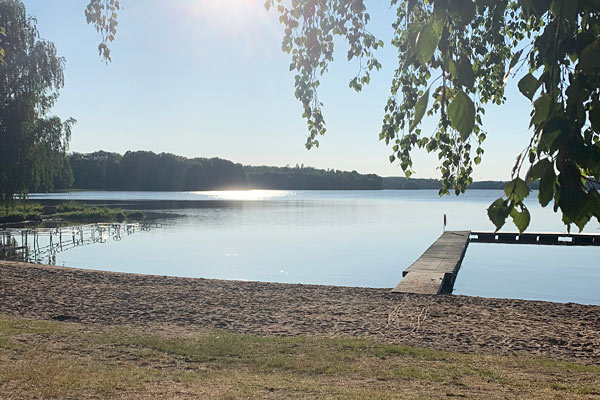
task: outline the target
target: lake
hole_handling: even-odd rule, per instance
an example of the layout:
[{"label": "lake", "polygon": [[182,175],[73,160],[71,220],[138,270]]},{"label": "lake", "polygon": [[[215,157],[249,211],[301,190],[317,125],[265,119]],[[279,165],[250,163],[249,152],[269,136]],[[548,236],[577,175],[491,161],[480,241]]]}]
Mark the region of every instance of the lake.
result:
[{"label": "lake", "polygon": [[[443,214],[448,216],[447,230],[494,230],[493,226],[487,218],[486,209],[502,192],[493,190],[472,190],[459,197],[439,197],[435,190],[401,191],[255,191],[198,192],[78,192],[30,195],[30,199],[79,200],[113,204],[162,213],[156,221],[163,227],[135,233],[120,240],[78,247],[56,254],[56,265],[125,272],[207,278],[372,287],[394,287],[401,279],[403,270],[418,258],[443,231]],[[532,299],[600,305],[600,248],[488,244],[471,243],[469,247],[455,285],[455,293],[475,296]],[[566,228],[550,207],[545,209],[538,206],[535,191],[527,204],[532,216],[531,231],[565,232]],[[586,232],[599,233],[598,223],[594,220],[587,225]],[[508,223],[503,230],[514,231],[513,223]]]}]

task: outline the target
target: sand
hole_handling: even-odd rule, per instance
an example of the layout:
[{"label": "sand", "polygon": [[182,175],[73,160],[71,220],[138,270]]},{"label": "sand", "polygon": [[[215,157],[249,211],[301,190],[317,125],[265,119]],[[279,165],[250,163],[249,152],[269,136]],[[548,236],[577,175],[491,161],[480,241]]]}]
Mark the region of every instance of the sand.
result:
[{"label": "sand", "polygon": [[530,354],[600,365],[600,306],[594,306],[508,299],[494,299],[452,295],[435,296],[431,295],[397,294],[385,289],[213,280],[116,273],[0,261],[0,313],[30,318],[77,322],[85,324],[120,325],[139,327],[178,327],[188,329],[218,328],[236,332],[264,335],[301,335],[335,337],[346,336],[363,337],[387,343],[413,345],[427,348],[479,353],[508,354]]}]

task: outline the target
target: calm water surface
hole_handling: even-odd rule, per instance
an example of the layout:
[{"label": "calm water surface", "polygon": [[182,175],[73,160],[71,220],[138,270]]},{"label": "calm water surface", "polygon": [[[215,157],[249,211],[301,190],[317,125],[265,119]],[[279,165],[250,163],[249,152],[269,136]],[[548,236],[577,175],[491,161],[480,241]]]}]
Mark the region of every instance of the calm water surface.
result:
[{"label": "calm water surface", "polygon": [[[436,191],[420,190],[416,191],[262,191],[218,192],[80,192],[32,195],[31,199],[89,200],[118,202],[138,208],[156,209],[174,216],[157,221],[164,224],[162,228],[127,236],[121,240],[84,246],[56,254],[56,265],[126,272],[208,278],[376,287],[394,287],[400,280],[404,269],[419,257],[442,232],[443,213],[448,215],[448,230],[494,230],[486,215],[486,207],[502,193],[494,190],[473,190],[460,197],[439,197]],[[455,293],[479,296],[533,299],[590,304],[600,304],[600,248],[481,244],[472,243],[469,247],[455,286]],[[543,209],[537,205],[534,192],[529,205],[532,216],[531,231],[565,232],[565,227],[551,209]],[[585,231],[599,233],[598,223],[592,222]],[[504,230],[515,230],[511,223]]]}]

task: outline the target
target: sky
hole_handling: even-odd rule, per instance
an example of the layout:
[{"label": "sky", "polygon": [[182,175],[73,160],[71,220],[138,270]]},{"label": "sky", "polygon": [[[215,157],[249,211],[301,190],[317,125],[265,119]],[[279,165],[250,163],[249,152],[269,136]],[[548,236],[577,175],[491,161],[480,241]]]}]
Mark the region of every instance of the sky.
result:
[{"label": "sky", "polygon": [[[66,58],[65,83],[53,113],[63,118],[74,117],[78,122],[74,128],[70,150],[75,152],[146,150],[172,153],[188,157],[220,157],[244,164],[280,166],[302,164],[319,168],[329,168],[390,176],[404,175],[397,162],[390,165],[388,158],[392,151],[378,137],[397,57],[390,43],[393,13],[389,8],[389,1],[371,0],[366,3],[372,18],[368,29],[386,43],[377,56],[384,68],[372,76],[370,85],[357,94],[347,84],[358,69],[358,64],[346,61],[344,43],[338,43],[334,61],[322,82],[319,96],[323,103],[328,132],[320,141],[319,149],[305,150],[307,131],[301,105],[294,97],[294,73],[289,71],[290,57],[281,50],[283,30],[274,11],[265,11],[263,0],[123,0],[116,40],[111,45],[112,63],[106,64],[98,55],[99,34],[85,22],[84,10],[88,0],[24,0],[28,13],[36,17],[41,37],[56,43],[59,55]],[[531,134],[528,129],[531,103],[516,90],[517,79],[507,83],[507,103],[500,107],[488,106],[483,123],[488,134],[482,163],[475,167],[474,180],[507,180],[517,155],[527,146]],[[413,155],[416,177],[424,178],[439,177],[437,156],[418,149]],[[431,133],[435,121],[425,119],[423,130]]]}]

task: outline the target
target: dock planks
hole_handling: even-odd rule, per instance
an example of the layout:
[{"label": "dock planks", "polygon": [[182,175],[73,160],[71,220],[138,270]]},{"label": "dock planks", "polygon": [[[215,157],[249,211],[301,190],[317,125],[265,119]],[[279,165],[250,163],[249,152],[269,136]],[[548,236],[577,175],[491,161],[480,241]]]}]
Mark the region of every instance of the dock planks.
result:
[{"label": "dock planks", "polygon": [[423,254],[420,258],[403,271],[403,280],[395,287],[394,292],[429,294],[434,294],[451,293],[454,283],[468,245],[471,231],[447,231],[442,234]]}]

